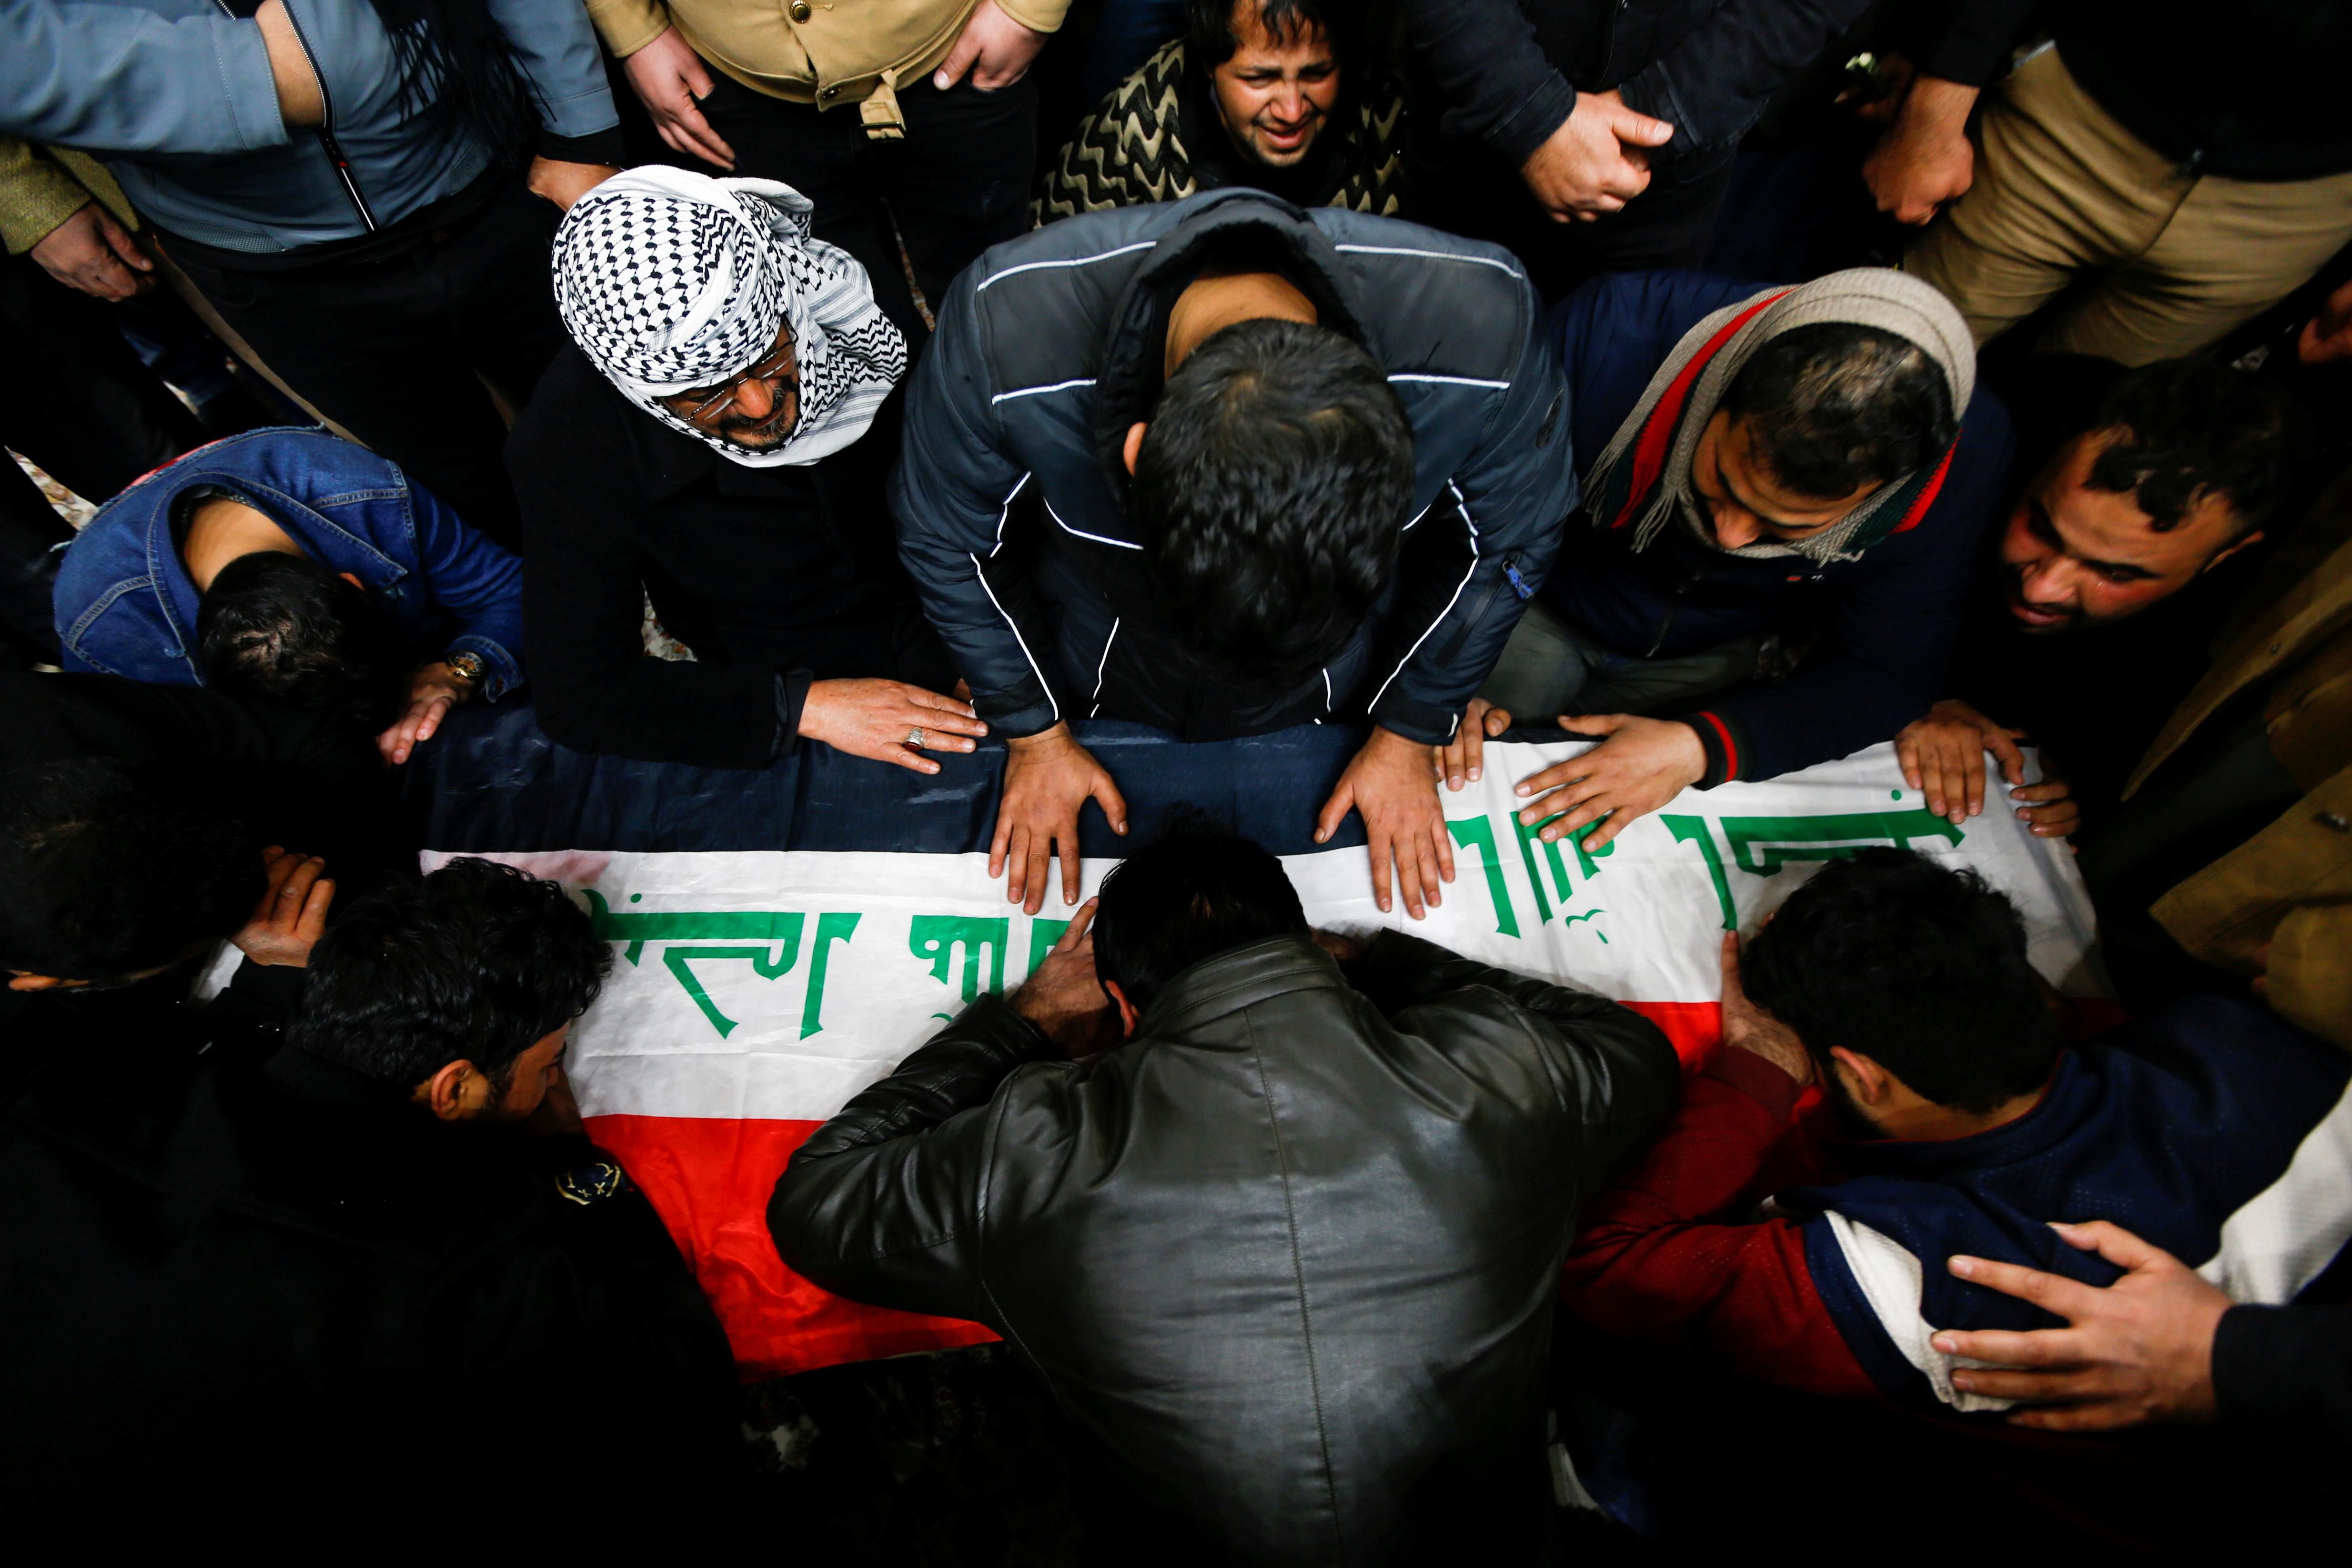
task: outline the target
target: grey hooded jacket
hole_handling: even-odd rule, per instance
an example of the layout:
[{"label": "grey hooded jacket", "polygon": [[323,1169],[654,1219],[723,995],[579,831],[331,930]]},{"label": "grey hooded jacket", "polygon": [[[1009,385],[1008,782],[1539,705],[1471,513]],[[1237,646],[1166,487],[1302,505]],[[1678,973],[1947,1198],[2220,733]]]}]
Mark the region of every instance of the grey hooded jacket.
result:
[{"label": "grey hooded jacket", "polygon": [[[1570,454],[1566,377],[1541,324],[1540,300],[1507,251],[1415,225],[1326,206],[1308,213],[1266,193],[1234,186],[1176,202],[1075,216],[988,250],[957,279],[940,310],[939,329],[909,382],[905,447],[890,489],[902,559],[993,732],[1017,738],[1089,715],[1108,689],[1124,700],[1103,712],[1207,741],[1363,713],[1408,740],[1445,742],[1550,565],[1578,489]],[[1202,717],[1202,679],[1190,649],[1164,624],[1116,453],[1129,421],[1146,418],[1161,384],[1166,310],[1213,247],[1234,242],[1272,249],[1327,323],[1357,339],[1384,367],[1412,428],[1414,493],[1391,588],[1357,639],[1295,692],[1261,693]]]},{"label": "grey hooded jacket", "polygon": [[1679,1099],[1676,1055],[1653,1023],[1616,1003],[1474,963],[1391,931],[1345,970],[1306,938],[1275,938],[1195,964],[1150,1002],[1127,1045],[1073,1065],[1006,1003],[984,997],[813,1135],[793,1156],[772,1199],[769,1220],[786,1264],[829,1289],[868,1303],[986,1322],[1035,1365],[1082,1432],[1145,1499],[1192,1522],[1223,1557],[1293,1564],[1448,1561],[1544,1510],[1542,1419],[1549,1335],[1562,1258],[1580,1205],[1646,1145]]},{"label": "grey hooded jacket", "polygon": [[[488,168],[492,151],[478,142],[425,134],[401,105],[392,40],[368,0],[286,0],[325,94],[327,137],[283,124],[260,28],[217,0],[0,0],[0,132],[100,154],[142,215],[166,232],[221,249],[263,255],[363,237],[463,190]],[[593,27],[578,0],[484,0],[539,100],[542,154],[584,162],[614,161],[618,125]]]}]

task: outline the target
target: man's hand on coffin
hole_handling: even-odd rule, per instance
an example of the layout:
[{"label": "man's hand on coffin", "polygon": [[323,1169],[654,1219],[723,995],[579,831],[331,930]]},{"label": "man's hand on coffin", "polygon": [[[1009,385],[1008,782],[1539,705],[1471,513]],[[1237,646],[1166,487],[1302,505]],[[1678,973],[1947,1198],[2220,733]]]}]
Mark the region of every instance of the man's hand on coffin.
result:
[{"label": "man's hand on coffin", "polygon": [[1627,714],[1559,716],[1559,726],[1580,735],[1603,737],[1601,743],[1578,757],[1543,770],[1516,786],[1517,795],[1543,797],[1517,813],[1522,826],[1544,824],[1539,836],[1546,843],[1599,823],[1580,839],[1590,852],[1609,844],[1633,820],[1659,809],[1706,774],[1706,754],[1696,731],[1688,723]]},{"label": "man's hand on coffin", "polygon": [[1441,884],[1455,877],[1451,841],[1429,760],[1429,747],[1375,726],[1369,740],[1350,762],[1318,817],[1315,842],[1328,842],[1351,808],[1359,812],[1366,827],[1375,901],[1383,912],[1391,909],[1391,867],[1393,860],[1397,887],[1412,919],[1424,919],[1425,908],[1442,903]]},{"label": "man's hand on coffin", "polygon": [[1088,797],[1098,803],[1115,833],[1127,834],[1127,805],[1109,773],[1073,738],[1066,723],[1057,723],[1046,731],[1009,741],[1002,801],[990,849],[989,874],[1006,876],[1008,901],[1021,903],[1030,915],[1042,909],[1048,880],[1048,864],[1057,851],[1061,859],[1064,904],[1076,904],[1081,876],[1077,817]]},{"label": "man's hand on coffin", "polygon": [[889,763],[926,773],[937,773],[941,764],[921,754],[923,750],[969,753],[987,730],[969,704],[902,682],[882,679],[817,680],[810,686],[800,714],[799,733],[845,753]]}]

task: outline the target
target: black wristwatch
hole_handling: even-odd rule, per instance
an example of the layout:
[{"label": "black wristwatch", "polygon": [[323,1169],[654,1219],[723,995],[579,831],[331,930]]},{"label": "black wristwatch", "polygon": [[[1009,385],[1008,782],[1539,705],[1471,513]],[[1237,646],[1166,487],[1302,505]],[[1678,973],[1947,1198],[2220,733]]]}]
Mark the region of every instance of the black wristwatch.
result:
[{"label": "black wristwatch", "polygon": [[471,685],[478,687],[484,683],[488,673],[487,664],[478,654],[469,651],[454,651],[444,655],[442,662],[454,673]]},{"label": "black wristwatch", "polygon": [[595,1205],[627,1191],[630,1184],[621,1166],[607,1158],[590,1161],[557,1175],[553,1182],[558,1195],[567,1201],[585,1206]]}]

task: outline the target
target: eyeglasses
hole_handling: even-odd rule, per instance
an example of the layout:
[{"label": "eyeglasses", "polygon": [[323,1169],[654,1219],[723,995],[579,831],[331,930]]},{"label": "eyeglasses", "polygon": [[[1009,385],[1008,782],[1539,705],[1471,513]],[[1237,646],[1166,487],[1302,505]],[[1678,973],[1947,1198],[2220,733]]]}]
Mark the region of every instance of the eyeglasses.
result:
[{"label": "eyeglasses", "polygon": [[698,422],[722,412],[732,401],[744,383],[754,379],[791,388],[796,399],[797,388],[794,345],[788,342],[781,344],[762,360],[715,389],[692,391],[677,395],[680,398],[690,400],[685,410],[686,416]]}]

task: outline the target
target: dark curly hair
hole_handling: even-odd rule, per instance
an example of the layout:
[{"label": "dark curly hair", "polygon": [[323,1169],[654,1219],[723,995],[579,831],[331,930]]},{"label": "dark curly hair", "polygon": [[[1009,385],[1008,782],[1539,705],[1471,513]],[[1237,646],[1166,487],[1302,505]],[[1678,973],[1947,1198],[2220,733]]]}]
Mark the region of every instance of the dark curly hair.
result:
[{"label": "dark curly hair", "polygon": [[612,963],[612,951],[561,886],[494,861],[460,858],[429,876],[388,883],[338,912],[338,920],[313,950],[302,1008],[288,1033],[289,1043],[387,1082],[414,1087],[454,1060],[470,1061],[502,1092],[517,1056],[592,1005]]},{"label": "dark curly hair", "polygon": [[316,710],[338,710],[367,725],[387,716],[399,670],[386,626],[364,592],[316,560],[278,552],[255,552],[233,559],[219,571],[200,601],[196,626],[199,659],[208,685],[232,693]]},{"label": "dark curly hair", "polygon": [[1359,345],[1329,327],[1258,318],[1212,333],[1165,384],[1140,445],[1131,493],[1148,558],[1176,626],[1208,664],[1232,676],[1270,685],[1297,679],[1347,647],[1388,587],[1412,493],[1412,434],[1379,363]]},{"label": "dark curly hair", "polygon": [[2258,527],[2280,506],[2294,480],[2302,432],[2295,410],[2280,393],[2254,375],[2199,359],[2174,359],[2141,366],[2124,374],[2104,399],[2092,428],[2116,434],[2094,460],[2086,482],[2091,489],[2131,495],[2157,531],[2171,531],[2208,495],[2226,496],[2239,536]]},{"label": "dark curly hair", "polygon": [[1113,868],[1102,885],[1092,933],[1097,975],[1118,984],[1132,1005],[1144,1008],[1181,972],[1211,957],[1276,936],[1310,934],[1300,900],[1280,860],[1259,844],[1223,828],[1196,810],[1181,806],[1171,811],[1156,840]]},{"label": "dark curly hair", "polygon": [[1842,1047],[1878,1062],[1919,1095],[1945,1107],[1979,1115],[2044,1085],[2064,1042],[2027,957],[2024,927],[2013,905],[1973,871],[1948,869],[1911,851],[1872,847],[1825,867],[1794,893],[1741,955],[1740,974],[1748,994],[1795,1031],[1825,1070],[1831,1050]]},{"label": "dark curly hair", "polygon": [[243,825],[188,805],[184,782],[132,773],[110,763],[80,760],[0,773],[0,968],[82,982],[110,982],[172,963],[201,942],[231,935],[248,919],[265,886],[259,849]]},{"label": "dark curly hair", "polygon": [[[1255,0],[1258,23],[1270,38],[1285,41],[1307,37],[1312,29],[1321,28],[1344,63],[1349,65],[1360,29],[1357,7],[1346,4],[1328,5],[1319,0]],[[1186,64],[1205,72],[1231,59],[1242,42],[1233,27],[1234,14],[1244,0],[1189,0],[1184,37]]]},{"label": "dark curly hair", "polygon": [[1957,437],[1958,422],[1944,372],[1921,348],[1893,332],[1851,323],[1822,322],[1793,329],[1764,343],[1740,369],[1725,392],[1721,411],[1748,423],[1755,451],[1778,479],[1802,496],[1832,499],[1897,479],[1937,462]]}]

